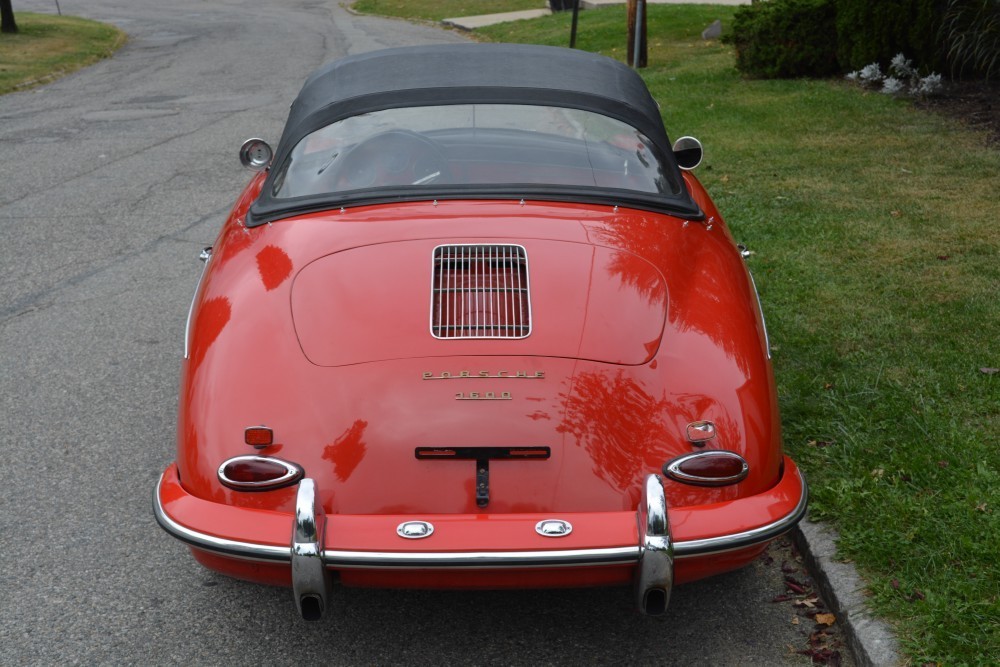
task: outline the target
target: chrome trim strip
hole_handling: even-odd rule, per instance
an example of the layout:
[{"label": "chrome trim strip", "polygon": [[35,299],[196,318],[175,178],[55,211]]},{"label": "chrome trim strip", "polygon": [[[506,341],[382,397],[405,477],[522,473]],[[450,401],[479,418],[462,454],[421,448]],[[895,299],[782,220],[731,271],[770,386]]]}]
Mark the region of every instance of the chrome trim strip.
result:
[{"label": "chrome trim strip", "polygon": [[202,533],[188,528],[171,519],[165,512],[160,502],[159,492],[163,479],[162,473],[153,492],[153,510],[155,518],[162,528],[174,537],[192,546],[214,552],[247,560],[290,562],[290,547],[257,544],[220,538]]},{"label": "chrome trim strip", "polygon": [[485,552],[372,552],[328,550],[324,552],[324,560],[328,566],[358,568],[408,568],[412,569],[435,568],[511,568],[589,566],[627,564],[637,561],[639,557],[639,548],[634,546],[594,549],[535,551]]},{"label": "chrome trim strip", "polygon": [[[604,565],[625,564],[639,561],[641,550],[637,545],[600,549],[559,551],[434,553],[335,551],[328,550],[323,553],[325,566],[368,568],[391,567],[405,568],[438,567],[463,567],[500,568]],[[804,517],[808,503],[808,490],[800,472],[803,494],[798,504],[788,515],[757,529],[720,537],[673,542],[674,559],[695,557],[749,547],[769,541],[792,529]],[[166,515],[159,501],[159,489],[163,479],[162,474],[153,494],[153,506],[155,518],[164,530],[176,538],[192,546],[232,557],[248,560],[291,562],[290,548],[228,540],[204,534],[182,526]]]},{"label": "chrome trim strip", "polygon": [[676,542],[674,552],[676,558],[684,558],[711,554],[749,547],[769,541],[789,531],[804,517],[808,504],[808,488],[802,473],[798,472],[803,489],[803,493],[797,506],[787,515],[767,525],[751,530],[724,536],[680,542]]},{"label": "chrome trim strip", "polygon": [[213,247],[206,247],[199,253],[199,258],[203,263],[202,270],[195,288],[189,308],[185,327],[184,350],[184,359],[189,359],[190,334],[191,320],[195,303],[210,260],[212,256]]},{"label": "chrome trim strip", "polygon": [[765,316],[763,310],[762,304],[756,284],[751,271],[747,267],[747,273],[754,291],[763,329],[767,358],[770,359],[772,358],[771,350]]}]

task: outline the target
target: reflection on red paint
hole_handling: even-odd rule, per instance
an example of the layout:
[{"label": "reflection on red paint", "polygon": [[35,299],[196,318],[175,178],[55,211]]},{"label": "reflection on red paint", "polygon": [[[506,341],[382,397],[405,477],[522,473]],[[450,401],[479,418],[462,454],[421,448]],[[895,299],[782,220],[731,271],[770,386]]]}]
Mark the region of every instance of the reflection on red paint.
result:
[{"label": "reflection on red paint", "polygon": [[756,354],[757,346],[751,341],[757,334],[752,324],[744,330],[732,323],[741,320],[755,323],[755,314],[750,310],[745,273],[739,259],[733,252],[719,252],[730,243],[724,235],[710,236],[705,234],[703,226],[694,227],[696,233],[678,234],[678,227],[667,225],[657,216],[635,215],[617,218],[605,228],[597,231],[595,236],[603,242],[626,250],[633,254],[618,253],[608,270],[625,284],[632,286],[647,298],[651,304],[665,300],[667,295],[662,282],[655,280],[644,262],[635,257],[657,258],[656,262],[667,279],[670,298],[668,320],[678,331],[695,330],[705,335],[735,361],[744,374],[749,374],[751,361],[747,358],[748,350]]},{"label": "reflection on red paint", "polygon": [[255,236],[253,232],[249,232],[244,228],[232,228],[225,231],[219,243],[217,244],[213,253],[211,262],[217,267],[225,265],[231,260],[241,255],[243,251],[250,247],[254,240]]},{"label": "reflection on red paint", "polygon": [[659,217],[637,214],[608,221],[608,227],[597,231],[595,236],[603,242],[627,251],[616,253],[614,260],[609,267],[610,274],[619,278],[623,284],[632,286],[647,299],[651,305],[662,303],[666,297],[665,285],[658,272],[649,265],[643,258],[666,257],[674,261],[678,254],[676,239],[669,226],[665,226]]},{"label": "reflection on red paint", "polygon": [[[559,395],[566,412],[556,430],[575,438],[577,445],[585,449],[593,462],[595,473],[614,487],[625,493],[639,489],[646,472],[659,469],[664,463],[678,455],[691,451],[689,444],[677,435],[698,415],[712,414],[721,434],[737,433],[737,425],[711,397],[694,394],[666,394],[656,397],[647,392],[641,383],[623,371],[613,373],[583,372],[574,379],[572,393]],[[734,499],[740,491],[735,487],[703,488],[671,482],[666,487],[671,506],[689,506]],[[724,446],[740,450],[741,441],[725,441]],[[721,437],[714,443],[720,446]]]},{"label": "reflection on red paint", "polygon": [[658,306],[664,303],[666,296],[666,286],[658,270],[641,256],[632,253],[632,248],[629,253],[617,252],[608,268],[611,275],[619,278],[623,284],[630,286],[645,297],[651,306]]},{"label": "reflection on red paint", "polygon": [[207,299],[200,307],[191,340],[191,362],[194,372],[200,366],[209,348],[214,342],[228,323],[231,316],[231,308],[229,299],[222,296]]},{"label": "reflection on red paint", "polygon": [[257,253],[256,258],[258,271],[266,290],[270,291],[278,287],[291,275],[293,266],[290,258],[282,249],[272,245],[267,245]]},{"label": "reflection on red paint", "polygon": [[351,427],[333,442],[325,447],[322,458],[334,462],[334,472],[337,478],[342,482],[347,480],[365,456],[366,446],[362,439],[364,432],[368,425],[368,421],[356,420]]},{"label": "reflection on red paint", "polygon": [[588,452],[595,465],[595,472],[618,489],[623,490],[640,486],[644,471],[658,468],[663,459],[663,444],[672,440],[664,425],[670,404],[665,398],[656,398],[650,395],[631,377],[620,371],[614,374],[582,373],[575,379],[572,394],[564,397],[565,415],[557,431],[574,437]]}]

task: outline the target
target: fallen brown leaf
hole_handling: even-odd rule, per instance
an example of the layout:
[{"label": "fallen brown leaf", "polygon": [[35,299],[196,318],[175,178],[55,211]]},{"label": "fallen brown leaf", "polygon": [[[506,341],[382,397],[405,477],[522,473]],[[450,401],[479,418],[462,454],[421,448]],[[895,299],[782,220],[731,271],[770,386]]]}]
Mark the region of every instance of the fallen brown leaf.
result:
[{"label": "fallen brown leaf", "polygon": [[827,648],[822,648],[818,649],[810,649],[797,652],[810,658],[813,664],[824,665],[829,665],[832,667],[838,667],[842,664],[840,653]]},{"label": "fallen brown leaf", "polygon": [[793,603],[793,606],[809,608],[810,609],[815,608],[816,604],[818,601],[818,597],[811,597],[813,598],[799,600]]},{"label": "fallen brown leaf", "polygon": [[809,642],[811,646],[818,647],[822,646],[828,637],[829,639],[829,634],[824,631],[824,630],[820,629],[812,632],[809,638]]},{"label": "fallen brown leaf", "polygon": [[785,583],[786,587],[792,591],[799,594],[806,594],[806,588],[798,582],[790,578],[786,578]]},{"label": "fallen brown leaf", "polygon": [[807,442],[808,446],[820,448],[824,448],[834,444],[833,441],[815,440],[811,440]]},{"label": "fallen brown leaf", "polygon": [[836,619],[835,615],[831,613],[821,613],[816,615],[814,619],[817,623],[822,625],[829,626],[833,625]]}]

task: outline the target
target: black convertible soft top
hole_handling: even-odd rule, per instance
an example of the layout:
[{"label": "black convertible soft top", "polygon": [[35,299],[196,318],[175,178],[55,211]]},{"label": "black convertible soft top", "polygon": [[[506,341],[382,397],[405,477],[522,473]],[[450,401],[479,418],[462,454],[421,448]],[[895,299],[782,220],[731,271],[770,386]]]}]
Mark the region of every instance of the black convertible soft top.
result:
[{"label": "black convertible soft top", "polygon": [[[346,198],[339,192],[319,202],[314,196],[305,202],[271,197],[274,176],[298,142],[314,131],[345,118],[384,109],[453,104],[520,104],[575,108],[618,119],[642,132],[660,152],[671,177],[682,183],[658,107],[639,75],[618,61],[592,53],[549,46],[502,44],[450,44],[386,49],[347,57],[322,66],[309,76],[292,105],[272,163],[272,171],[259,198],[251,208],[249,224],[259,224],[279,217],[341,205],[406,200],[406,194],[372,193],[368,196]],[[698,217],[702,214],[682,185],[682,195],[659,197],[660,202],[646,202],[645,208],[663,209],[687,217]],[[580,196],[558,197],[554,193],[522,192],[520,196],[609,202],[609,197]],[[503,192],[463,192],[453,197],[505,196]],[[414,197],[427,198],[426,189]],[[447,191],[434,196],[448,199]]]}]

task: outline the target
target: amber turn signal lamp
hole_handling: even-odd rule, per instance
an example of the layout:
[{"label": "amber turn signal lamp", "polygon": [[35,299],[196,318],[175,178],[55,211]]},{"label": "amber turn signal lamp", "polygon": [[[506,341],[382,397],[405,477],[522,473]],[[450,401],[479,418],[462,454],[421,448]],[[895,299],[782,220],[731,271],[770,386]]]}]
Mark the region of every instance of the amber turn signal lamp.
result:
[{"label": "amber turn signal lamp", "polygon": [[742,480],[747,476],[749,469],[747,462],[739,455],[733,452],[722,450],[712,450],[685,455],[672,460],[664,465],[663,470],[665,475],[671,479],[684,483],[703,486],[722,486],[736,483]]},{"label": "amber turn signal lamp", "polygon": [[236,490],[247,491],[261,491],[281,488],[295,483],[304,475],[301,466],[282,460],[270,457],[254,456],[238,456],[223,462],[218,471],[218,476],[223,485]]},{"label": "amber turn signal lamp", "polygon": [[273,430],[264,426],[257,426],[255,427],[249,427],[245,429],[245,440],[246,444],[258,449],[262,449],[273,444]]}]

